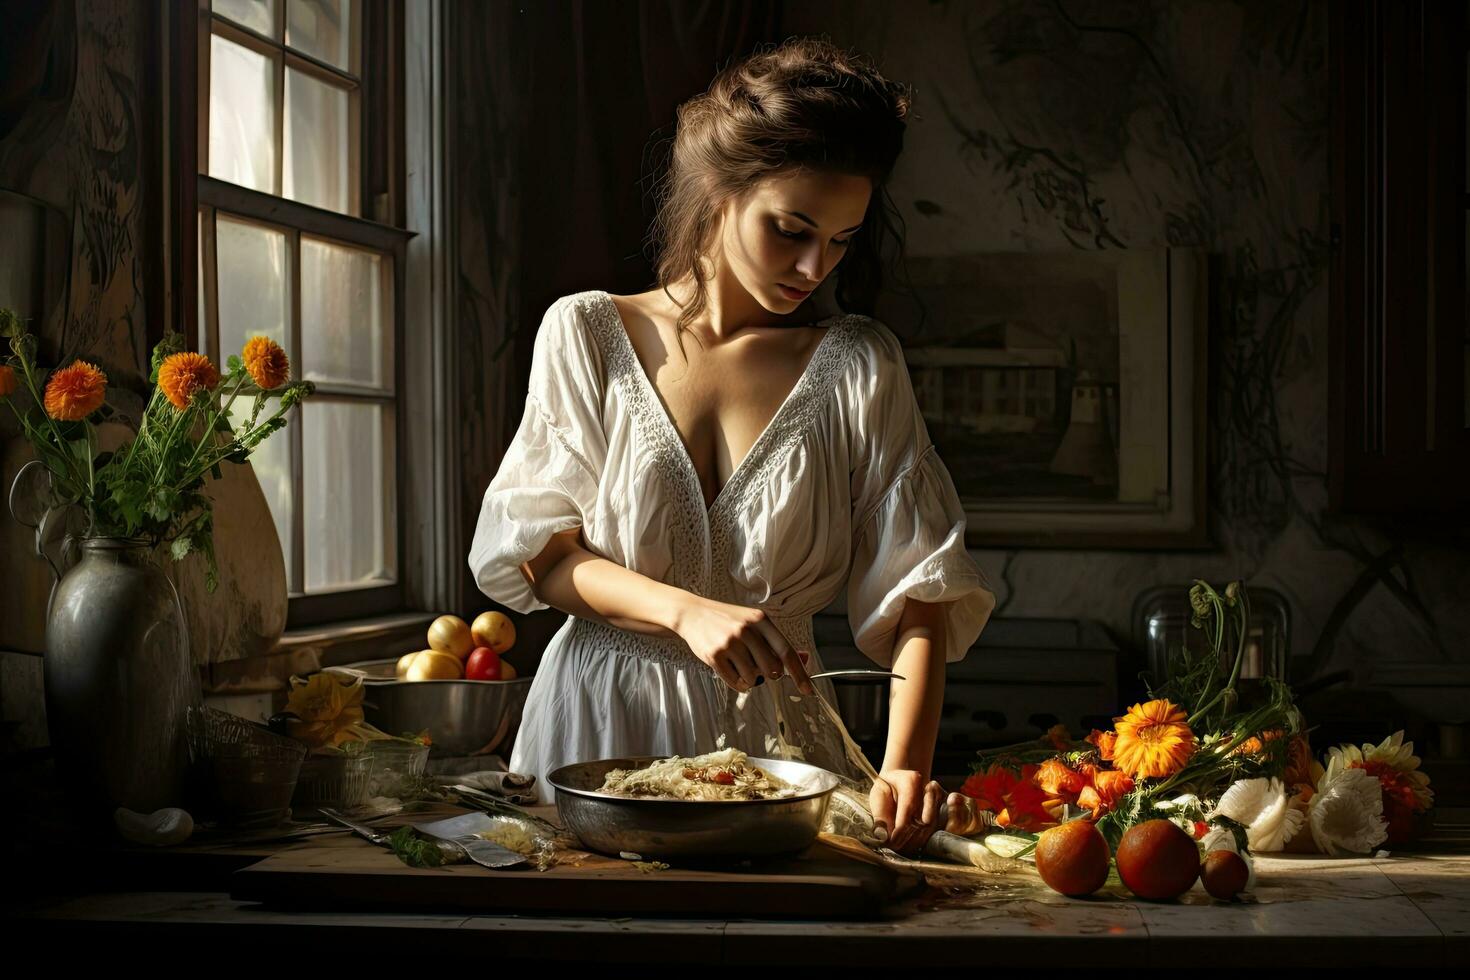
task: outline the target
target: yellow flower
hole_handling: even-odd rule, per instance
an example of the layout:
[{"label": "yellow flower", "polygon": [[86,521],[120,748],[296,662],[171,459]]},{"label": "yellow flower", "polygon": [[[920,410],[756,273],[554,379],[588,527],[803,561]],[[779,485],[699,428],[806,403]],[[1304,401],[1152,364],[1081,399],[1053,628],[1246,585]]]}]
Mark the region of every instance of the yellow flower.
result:
[{"label": "yellow flower", "polygon": [[337,745],[362,737],[356,729],[365,723],[362,703],[365,691],[360,679],[351,683],[329,672],[319,672],[303,682],[298,678],[292,678],[293,688],[288,697],[287,710],[301,720],[290,723],[291,736],[313,748]]},{"label": "yellow flower", "polygon": [[0,398],[6,397],[12,394],[17,390],[18,384],[16,375],[13,368],[8,365],[0,364]]},{"label": "yellow flower", "polygon": [[263,390],[272,390],[284,384],[289,379],[289,361],[283,349],[270,338],[263,336],[254,336],[246,343],[242,351],[242,358],[249,373],[257,386]]},{"label": "yellow flower", "polygon": [[193,395],[200,390],[210,391],[220,382],[219,372],[206,356],[193,352],[181,352],[168,356],[159,368],[158,384],[170,402],[180,410],[187,408]]},{"label": "yellow flower", "polygon": [[1186,724],[1187,716],[1184,710],[1166,700],[1155,700],[1142,704],[1135,704],[1126,715],[1115,719],[1116,741],[1113,752],[1113,765],[1136,778],[1153,777],[1167,777],[1176,773],[1187,763],[1195,748],[1195,736]]},{"label": "yellow flower", "polygon": [[104,400],[107,381],[106,375],[94,365],[85,361],[77,360],[67,367],[54,372],[47,383],[43,399],[45,411],[53,418],[63,421],[75,421],[84,419],[101,406]]}]

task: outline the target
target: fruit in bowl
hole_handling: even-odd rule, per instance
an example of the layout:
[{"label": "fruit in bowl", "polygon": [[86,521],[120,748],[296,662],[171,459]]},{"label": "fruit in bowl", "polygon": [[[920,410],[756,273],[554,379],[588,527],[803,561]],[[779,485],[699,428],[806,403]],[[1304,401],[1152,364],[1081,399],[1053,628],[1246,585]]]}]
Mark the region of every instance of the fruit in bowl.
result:
[{"label": "fruit in bowl", "polygon": [[439,652],[452,655],[462,661],[469,657],[476,645],[470,627],[459,617],[452,615],[444,615],[437,618],[429,627],[427,638],[429,648]]},{"label": "fruit in bowl", "polygon": [[475,648],[487,648],[498,654],[502,654],[513,648],[516,638],[515,626],[508,617],[496,611],[486,611],[477,616],[471,628],[471,633]]},{"label": "fruit in bowl", "polygon": [[398,663],[397,674],[400,680],[414,681],[460,679],[464,676],[460,660],[453,655],[430,649],[405,655]]},{"label": "fruit in bowl", "polygon": [[483,612],[476,618],[473,627],[457,616],[444,614],[433,621],[427,633],[428,649],[404,654],[397,662],[394,675],[398,681],[461,679],[483,681],[505,681],[518,677],[515,667],[501,656],[513,646],[515,641],[515,627],[503,613]]}]

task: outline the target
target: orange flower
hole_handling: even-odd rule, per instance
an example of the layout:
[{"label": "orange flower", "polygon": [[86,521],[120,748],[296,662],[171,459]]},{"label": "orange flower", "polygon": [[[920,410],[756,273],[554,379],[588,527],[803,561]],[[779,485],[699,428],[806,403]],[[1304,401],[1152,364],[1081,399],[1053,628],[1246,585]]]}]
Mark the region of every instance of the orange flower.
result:
[{"label": "orange flower", "polygon": [[13,368],[8,365],[0,364],[0,398],[6,397],[12,394],[17,390],[18,384],[16,375]]},{"label": "orange flower", "polygon": [[1307,796],[1309,800],[1318,782],[1311,769],[1316,761],[1311,756],[1311,744],[1304,733],[1296,733],[1286,745],[1286,771],[1282,775],[1282,780],[1289,792],[1299,793],[1303,789],[1307,790]]},{"label": "orange flower", "polygon": [[1068,767],[1061,759],[1054,758],[1043,761],[1032,779],[1038,787],[1051,796],[1060,797],[1066,802],[1073,802],[1086,785],[1087,781],[1082,774]]},{"label": "orange flower", "polygon": [[1227,753],[1231,756],[1240,754],[1247,755],[1256,755],[1264,752],[1265,744],[1280,738],[1285,734],[1283,730],[1273,729],[1261,733],[1260,737],[1252,736],[1243,740]]},{"label": "orange flower", "polygon": [[158,384],[170,402],[180,410],[187,408],[193,395],[200,390],[212,390],[220,381],[219,373],[206,356],[193,352],[180,352],[167,357],[159,369]]},{"label": "orange flower", "polygon": [[1187,716],[1183,709],[1165,700],[1155,700],[1142,704],[1135,704],[1126,715],[1115,719],[1116,740],[1113,751],[1113,765],[1135,778],[1154,777],[1167,777],[1176,773],[1187,763],[1195,748],[1195,736],[1186,724]]},{"label": "orange flower", "polygon": [[1077,799],[1078,806],[1091,811],[1090,820],[1095,821],[1115,808],[1120,800],[1134,789],[1134,781],[1125,771],[1086,767],[1083,774],[1090,778],[1090,783],[1082,789]]},{"label": "orange flower", "polygon": [[107,381],[106,375],[94,365],[85,361],[77,360],[67,367],[53,372],[46,385],[43,401],[46,412],[53,418],[63,421],[76,421],[84,419],[103,405]]},{"label": "orange flower", "polygon": [[248,371],[257,386],[263,390],[272,390],[281,386],[289,379],[289,360],[283,349],[270,338],[263,336],[254,336],[246,343],[242,351],[242,358]]},{"label": "orange flower", "polygon": [[972,774],[961,788],[960,792],[975,799],[979,808],[997,813],[997,826],[1033,830],[1055,822],[1055,818],[1045,808],[1046,794],[1032,781],[1039,767],[1033,765],[1024,766],[1020,774],[999,764],[992,764],[985,772]]},{"label": "orange flower", "polygon": [[1056,724],[1050,728],[1041,740],[1060,751],[1067,751],[1071,746],[1071,739],[1070,734],[1066,726],[1062,724]]},{"label": "orange flower", "polygon": [[1098,749],[1099,757],[1104,761],[1113,761],[1115,746],[1117,735],[1111,731],[1105,732],[1093,729],[1090,735],[1084,740],[1092,744]]}]

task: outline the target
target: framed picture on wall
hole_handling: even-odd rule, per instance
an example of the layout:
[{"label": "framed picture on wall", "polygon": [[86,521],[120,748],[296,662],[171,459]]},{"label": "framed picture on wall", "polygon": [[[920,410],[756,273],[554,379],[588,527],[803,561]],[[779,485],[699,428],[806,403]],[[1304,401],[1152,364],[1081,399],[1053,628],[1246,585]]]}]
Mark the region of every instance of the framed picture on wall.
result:
[{"label": "framed picture on wall", "polygon": [[931,437],[953,478],[967,513],[967,544],[972,547],[1195,548],[1206,546],[1206,396],[1207,263],[1203,251],[1165,249],[1008,253],[908,259],[906,268],[914,293],[888,292],[880,301],[875,315],[902,337],[913,385]]}]

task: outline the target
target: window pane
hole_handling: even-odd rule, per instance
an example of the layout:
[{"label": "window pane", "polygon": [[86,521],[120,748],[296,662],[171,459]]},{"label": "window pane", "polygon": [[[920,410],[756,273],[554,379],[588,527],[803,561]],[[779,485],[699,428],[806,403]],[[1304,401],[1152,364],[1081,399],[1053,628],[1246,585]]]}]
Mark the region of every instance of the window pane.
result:
[{"label": "window pane", "polygon": [[231,355],[239,354],[246,340],[257,334],[269,336],[288,350],[287,333],[287,242],[284,232],[231,219],[220,212],[217,216],[217,261],[219,334],[220,350],[214,353],[222,368]]},{"label": "window pane", "polygon": [[210,70],[209,175],[268,193],[278,193],[276,176],[274,74],[269,58],[217,36],[212,37]]},{"label": "window pane", "polygon": [[357,214],[356,195],[351,187],[349,141],[349,96],[347,91],[288,68],[286,72],[286,110],[284,196],[319,207],[349,214]]},{"label": "window pane", "polygon": [[318,382],[342,382],[391,389],[392,365],[391,258],[305,236],[301,243],[302,376]]},{"label": "window pane", "polygon": [[271,38],[277,38],[275,30],[274,0],[213,0],[212,7],[214,12],[228,18],[238,24],[251,29]]},{"label": "window pane", "polygon": [[350,0],[289,0],[286,42],[289,46],[333,65],[345,71],[355,71],[351,49],[353,6]]},{"label": "window pane", "polygon": [[[250,462],[268,504],[283,552],[290,590],[299,592],[300,584],[289,580],[293,567],[292,517],[293,489],[290,468],[290,425],[300,424],[288,415],[289,427],[277,431],[259,443],[250,456]],[[242,395],[236,399],[229,412],[231,426],[237,433],[245,427],[254,409],[256,398]],[[279,398],[268,398],[259,411],[257,423],[268,419],[279,403]]]},{"label": "window pane", "polygon": [[356,585],[379,585],[396,581],[396,507],[393,468],[394,455],[391,408],[380,403],[328,398],[317,394],[302,404],[302,438],[306,592]]}]

